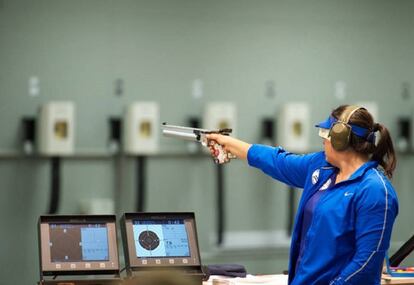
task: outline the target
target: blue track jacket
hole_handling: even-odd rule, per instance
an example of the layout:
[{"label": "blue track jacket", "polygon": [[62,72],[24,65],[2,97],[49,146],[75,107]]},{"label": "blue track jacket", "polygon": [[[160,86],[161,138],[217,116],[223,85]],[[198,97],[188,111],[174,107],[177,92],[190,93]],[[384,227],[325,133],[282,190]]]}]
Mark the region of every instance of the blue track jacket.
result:
[{"label": "blue track jacket", "polygon": [[328,163],[323,152],[300,155],[289,153],[279,147],[273,147],[261,145],[251,145],[247,157],[249,165],[260,169],[267,174],[276,179],[291,186],[304,189],[297,211],[291,243],[289,266],[289,284],[296,285],[337,285],[341,284],[374,285],[380,284],[381,272],[385,253],[389,247],[393,223],[398,213],[398,203],[397,196],[389,180],[377,169],[378,163],[374,161],[369,161],[363,165],[346,180],[330,187],[321,199],[315,209],[312,221],[304,240],[305,246],[298,268],[295,268],[299,253],[300,242],[304,206],[311,196],[323,186],[337,169]]}]

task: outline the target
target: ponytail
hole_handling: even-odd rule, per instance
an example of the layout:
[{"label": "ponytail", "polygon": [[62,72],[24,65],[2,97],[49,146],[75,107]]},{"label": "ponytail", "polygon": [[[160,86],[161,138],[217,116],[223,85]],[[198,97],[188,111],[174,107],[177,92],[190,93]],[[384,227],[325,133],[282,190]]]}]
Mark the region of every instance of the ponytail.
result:
[{"label": "ponytail", "polygon": [[393,143],[389,132],[387,128],[381,124],[375,123],[373,127],[373,132],[379,132],[380,137],[373,151],[372,156],[372,160],[378,161],[379,164],[384,170],[385,175],[391,178],[396,167],[396,155],[394,149]]}]

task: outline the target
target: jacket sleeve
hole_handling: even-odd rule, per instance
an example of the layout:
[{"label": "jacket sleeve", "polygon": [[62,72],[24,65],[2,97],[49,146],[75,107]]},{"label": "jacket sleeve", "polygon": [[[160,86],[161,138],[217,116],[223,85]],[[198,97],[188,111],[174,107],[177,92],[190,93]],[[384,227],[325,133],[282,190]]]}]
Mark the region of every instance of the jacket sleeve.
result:
[{"label": "jacket sleeve", "polygon": [[318,153],[302,155],[293,154],[286,151],[279,147],[273,147],[255,144],[249,148],[247,157],[248,163],[251,166],[262,170],[263,172],[280,181],[294,187],[303,188],[308,174],[310,164],[313,159]]},{"label": "jacket sleeve", "polygon": [[393,224],[398,212],[398,203],[396,199],[395,193],[390,183],[382,176],[381,180],[367,185],[360,189],[361,194],[357,201],[355,210],[356,212],[355,235],[356,241],[356,251],[354,256],[337,277],[329,283],[329,285],[352,284],[371,284],[374,277],[380,279],[385,253],[389,247],[392,228]]}]

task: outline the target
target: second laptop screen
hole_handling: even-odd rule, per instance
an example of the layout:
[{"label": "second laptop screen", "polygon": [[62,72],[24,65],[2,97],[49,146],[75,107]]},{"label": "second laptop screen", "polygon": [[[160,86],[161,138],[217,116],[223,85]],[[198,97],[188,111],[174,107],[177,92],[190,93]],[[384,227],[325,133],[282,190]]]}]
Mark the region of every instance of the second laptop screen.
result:
[{"label": "second laptop screen", "polygon": [[180,257],[190,257],[190,251],[187,230],[183,219],[175,219],[173,220],[133,220],[133,229],[136,254],[137,258],[145,258]]}]

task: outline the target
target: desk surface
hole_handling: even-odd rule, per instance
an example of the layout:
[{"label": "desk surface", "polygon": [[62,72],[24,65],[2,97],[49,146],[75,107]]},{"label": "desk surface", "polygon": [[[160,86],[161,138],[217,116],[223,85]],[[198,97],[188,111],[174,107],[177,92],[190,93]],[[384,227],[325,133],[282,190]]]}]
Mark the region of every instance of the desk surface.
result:
[{"label": "desk surface", "polygon": [[395,277],[392,277],[388,275],[383,274],[382,277],[381,284],[409,284],[414,285],[414,278]]},{"label": "desk surface", "polygon": [[[260,275],[256,276],[252,275],[249,275],[245,278],[233,278],[218,276],[211,276],[209,280],[203,283],[203,285],[240,285],[246,284],[281,285],[287,285],[287,275],[283,275]],[[399,284],[414,285],[414,278],[391,277],[387,275],[383,275],[381,280],[381,284],[395,284],[395,285]]]},{"label": "desk surface", "polygon": [[203,285],[243,285],[252,284],[275,285],[287,285],[288,277],[289,276],[280,274],[281,275],[249,275],[245,278],[232,278],[220,276],[211,276],[209,280],[203,283]]}]

